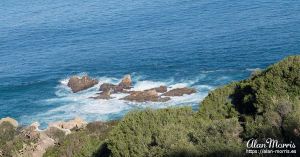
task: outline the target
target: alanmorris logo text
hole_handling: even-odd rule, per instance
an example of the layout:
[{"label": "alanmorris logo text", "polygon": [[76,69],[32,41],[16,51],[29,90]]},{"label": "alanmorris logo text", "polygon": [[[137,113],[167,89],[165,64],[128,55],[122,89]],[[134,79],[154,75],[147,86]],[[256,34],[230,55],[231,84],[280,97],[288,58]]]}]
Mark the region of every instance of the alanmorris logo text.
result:
[{"label": "alanmorris logo text", "polygon": [[277,140],[270,138],[269,138],[264,141],[258,141],[257,139],[253,139],[253,138],[249,140],[248,140],[246,144],[247,150],[246,148],[246,153],[257,154],[270,154],[274,153],[279,154],[283,154],[296,153],[296,146],[292,141],[289,143],[282,143]]}]

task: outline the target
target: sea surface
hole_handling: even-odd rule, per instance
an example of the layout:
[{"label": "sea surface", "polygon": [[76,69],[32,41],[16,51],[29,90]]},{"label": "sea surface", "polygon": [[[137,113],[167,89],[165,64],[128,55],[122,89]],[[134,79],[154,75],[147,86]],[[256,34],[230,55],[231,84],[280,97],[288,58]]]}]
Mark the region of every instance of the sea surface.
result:
[{"label": "sea surface", "polygon": [[[257,68],[262,69],[290,55],[300,54],[300,0],[168,0],[32,0],[0,0],[0,117],[9,116],[17,119],[20,123],[25,125],[37,121],[45,126],[50,122],[60,120],[67,120],[79,116],[88,121],[118,119],[131,110],[145,108],[163,108],[173,106],[191,106],[196,110],[203,99],[209,91],[233,81],[245,79]],[[93,100],[88,97],[95,95],[102,82],[118,83],[124,74],[131,74],[134,81],[134,89],[140,90],[162,85],[167,85],[172,88],[187,86],[196,88],[199,92],[190,96],[177,97],[166,103],[131,103],[119,100],[122,95],[118,95],[112,100]],[[91,89],[74,94],[70,90],[66,85],[70,76],[77,75],[81,76],[86,74],[98,79],[100,83]]]}]

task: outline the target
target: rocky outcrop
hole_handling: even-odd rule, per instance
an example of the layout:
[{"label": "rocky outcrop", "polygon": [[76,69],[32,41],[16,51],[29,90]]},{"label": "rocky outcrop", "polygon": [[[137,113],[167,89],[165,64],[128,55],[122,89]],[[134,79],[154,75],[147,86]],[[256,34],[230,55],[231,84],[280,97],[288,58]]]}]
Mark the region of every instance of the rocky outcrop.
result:
[{"label": "rocky outcrop", "polygon": [[96,80],[91,79],[89,76],[83,76],[82,78],[76,77],[78,76],[75,76],[71,77],[67,85],[73,90],[71,91],[75,93],[92,87],[98,83],[98,81]]},{"label": "rocky outcrop", "polygon": [[2,122],[7,122],[14,126],[14,127],[18,127],[18,123],[15,119],[8,117],[0,119],[0,124],[4,123]]},{"label": "rocky outcrop", "polygon": [[196,92],[196,90],[195,89],[186,87],[182,88],[173,89],[169,91],[167,86],[161,86],[149,89],[142,91],[136,91],[128,90],[132,88],[132,83],[131,76],[129,75],[125,75],[120,83],[117,85],[109,83],[104,83],[101,85],[99,90],[102,91],[98,96],[91,98],[98,99],[109,99],[113,98],[109,95],[116,93],[128,93],[129,95],[121,99],[122,100],[132,101],[141,102],[145,102],[149,101],[156,102],[165,102],[170,100],[170,97],[175,96],[182,96],[185,94],[191,94]]},{"label": "rocky outcrop", "polygon": [[118,85],[118,86],[123,88],[124,89],[130,89],[132,87],[132,83],[131,76],[129,75],[125,75],[122,80]]},{"label": "rocky outcrop", "polygon": [[131,101],[142,102],[152,101],[153,102],[164,102],[170,100],[170,98],[166,97],[164,98],[160,97],[156,91],[154,90],[148,90],[144,91],[135,91],[131,93],[127,96],[122,99],[123,100]]},{"label": "rocky outcrop", "polygon": [[82,119],[78,117],[73,120],[67,121],[68,122],[61,121],[50,123],[49,122],[49,127],[55,127],[61,129],[65,129],[69,130],[76,129],[80,129],[86,126],[87,122]]},{"label": "rocky outcrop", "polygon": [[167,86],[159,86],[161,87],[152,88],[145,91],[154,90],[159,93],[163,93],[167,92]]},{"label": "rocky outcrop", "polygon": [[179,88],[173,89],[163,94],[163,96],[182,96],[186,94],[189,95],[197,92],[196,91],[196,90],[192,88],[185,87],[183,88]]}]

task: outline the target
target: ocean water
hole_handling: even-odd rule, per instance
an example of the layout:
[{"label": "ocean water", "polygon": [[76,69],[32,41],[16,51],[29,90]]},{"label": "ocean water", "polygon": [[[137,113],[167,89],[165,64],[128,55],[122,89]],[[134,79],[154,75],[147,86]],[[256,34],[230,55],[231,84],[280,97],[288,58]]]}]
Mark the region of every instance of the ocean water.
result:
[{"label": "ocean water", "polygon": [[[172,106],[183,106],[187,105],[197,109],[202,99],[212,90],[227,83],[247,78],[253,69],[266,67],[289,55],[300,54],[300,1],[296,0],[230,0],[108,0],[64,0],[45,0],[41,1],[33,0],[22,1],[16,0],[1,0],[0,5],[0,117],[12,116],[25,125],[37,121],[44,125],[51,121],[72,119],[77,116],[82,117],[88,121],[118,119],[131,110],[149,107],[154,108],[162,108]],[[145,89],[160,85],[167,85],[171,88],[189,86],[197,89],[198,93],[189,96],[177,97],[166,103],[131,103],[119,100],[123,95],[113,95],[117,98],[110,100],[93,100],[88,98],[94,95],[102,82],[118,83],[124,74],[131,74],[135,84],[134,89]],[[101,82],[91,89],[74,94],[67,88],[66,83],[71,75],[84,75],[85,73],[97,79]]]}]

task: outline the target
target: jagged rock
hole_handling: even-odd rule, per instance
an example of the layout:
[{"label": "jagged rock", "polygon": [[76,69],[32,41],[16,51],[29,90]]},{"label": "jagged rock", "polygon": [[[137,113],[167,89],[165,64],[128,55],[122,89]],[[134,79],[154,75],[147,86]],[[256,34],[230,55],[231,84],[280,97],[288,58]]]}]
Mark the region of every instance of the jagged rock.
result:
[{"label": "jagged rock", "polygon": [[154,90],[159,93],[163,93],[167,92],[167,87],[165,86],[159,86],[161,87],[152,88],[147,90],[147,91],[150,90]]},{"label": "jagged rock", "polygon": [[131,76],[129,75],[125,75],[122,80],[119,84],[118,86],[123,88],[124,89],[130,89],[132,85],[132,83]]},{"label": "jagged rock", "polygon": [[73,120],[72,120],[65,122],[61,121],[55,122],[49,124],[49,127],[56,127],[62,129],[66,129],[70,130],[75,129],[80,129],[85,127],[87,123],[87,122],[82,119],[78,117],[76,118]]},{"label": "jagged rock", "polygon": [[87,89],[92,87],[98,83],[98,81],[96,80],[91,79],[89,76],[84,76],[81,78],[80,78],[76,76],[72,77],[71,77],[67,85],[71,88],[74,93]]},{"label": "jagged rock", "polygon": [[0,124],[4,122],[7,122],[11,124],[15,127],[18,127],[18,123],[15,119],[8,117],[0,119]]},{"label": "jagged rock", "polygon": [[161,98],[155,90],[148,90],[144,91],[136,91],[129,93],[131,94],[123,98],[123,100],[131,101],[142,102],[152,101],[153,102],[164,102],[170,100],[167,98]]},{"label": "jagged rock", "polygon": [[184,96],[182,95],[187,94],[189,95],[197,92],[196,91],[196,90],[192,88],[189,88],[185,87],[183,88],[179,88],[173,89],[163,94],[163,96]]}]

